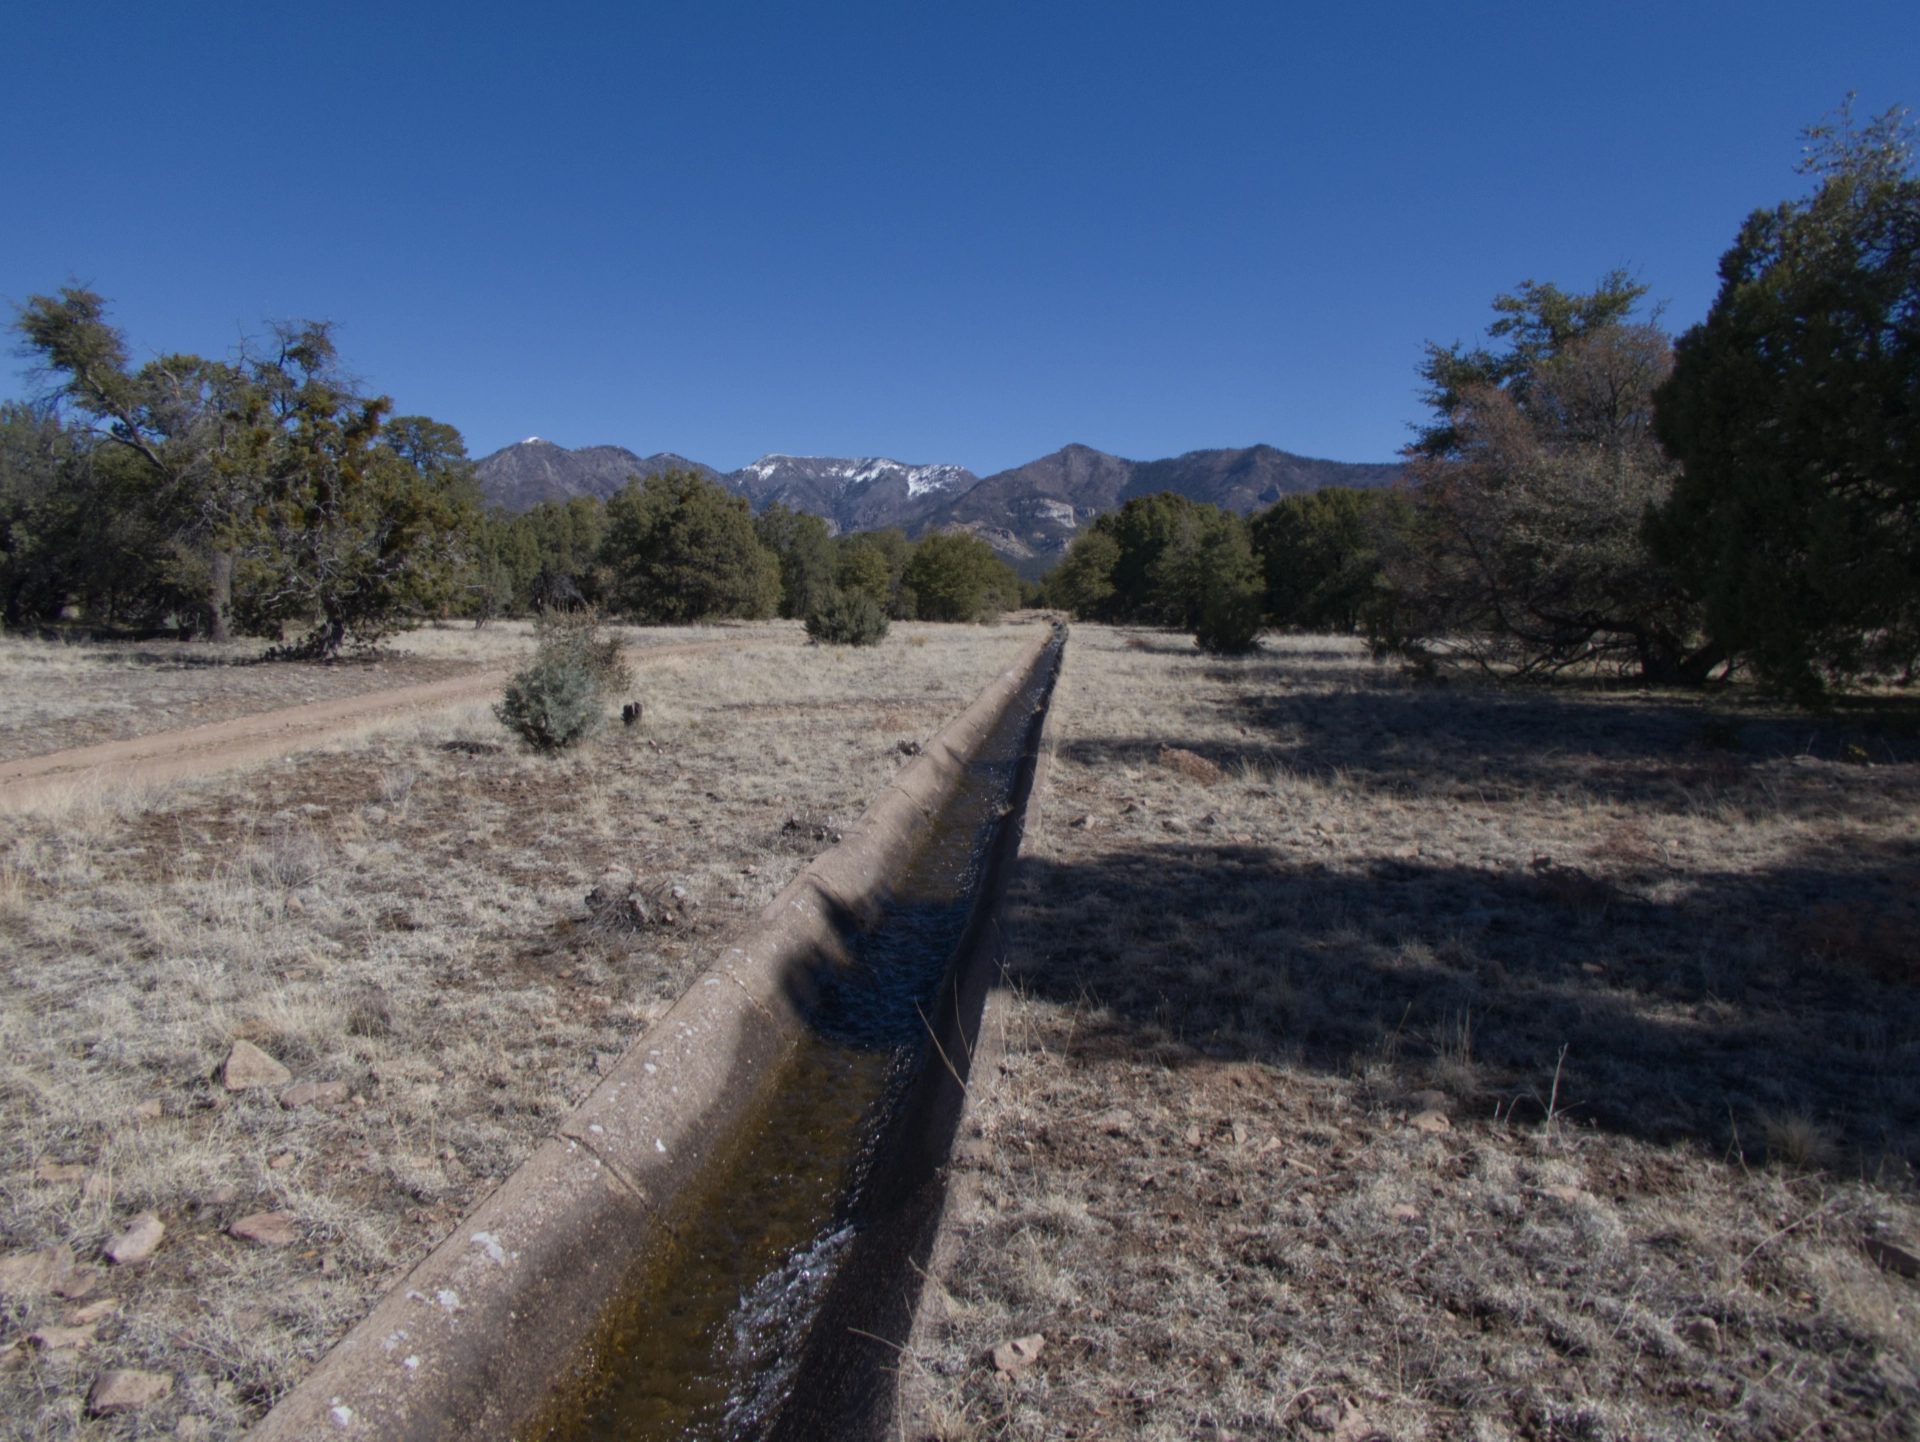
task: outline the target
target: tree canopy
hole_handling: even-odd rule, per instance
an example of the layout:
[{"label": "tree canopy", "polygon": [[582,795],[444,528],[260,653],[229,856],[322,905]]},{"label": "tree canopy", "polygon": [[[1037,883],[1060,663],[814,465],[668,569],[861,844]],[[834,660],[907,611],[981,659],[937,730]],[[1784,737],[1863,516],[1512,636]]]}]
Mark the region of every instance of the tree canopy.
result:
[{"label": "tree canopy", "polygon": [[1869,671],[1911,673],[1920,645],[1920,182],[1914,174],[1914,130],[1896,110],[1858,128],[1845,110],[1811,131],[1803,172],[1814,178],[1812,193],[1751,214],[1720,263],[1721,287],[1706,320],[1680,337],[1673,374],[1657,394],[1656,432],[1684,468],[1671,497],[1660,505],[1649,530],[1653,545],[1705,603],[1711,629],[1744,654],[1762,678],[1811,700],[1833,683]]},{"label": "tree canopy", "polygon": [[748,501],[691,472],[667,471],[630,483],[608,501],[602,557],[611,574],[611,599],[616,607],[648,623],[678,623],[710,617],[764,618],[773,614],[781,599],[780,559],[759,540]]}]

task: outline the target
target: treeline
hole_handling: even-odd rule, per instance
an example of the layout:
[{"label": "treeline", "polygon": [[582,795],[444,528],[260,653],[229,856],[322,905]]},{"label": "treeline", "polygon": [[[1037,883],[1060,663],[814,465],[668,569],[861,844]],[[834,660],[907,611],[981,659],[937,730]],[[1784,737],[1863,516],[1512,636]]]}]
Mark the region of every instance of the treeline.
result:
[{"label": "treeline", "polygon": [[1637,309],[1647,290],[1616,271],[1585,295],[1530,281],[1496,300],[1487,345],[1429,347],[1419,370],[1433,417],[1408,450],[1408,478],[1391,492],[1320,491],[1244,519],[1170,495],[1137,499],[1094,522],[1048,579],[1049,598],[1085,617],[1186,626],[1211,650],[1247,650],[1262,625],[1364,632],[1379,652],[1460,657],[1509,675],[1596,665],[1661,683],[1696,683],[1740,666],[1766,684],[1809,701],[1862,676],[1910,682],[1920,653],[1920,181],[1914,177],[1913,131],[1895,110],[1857,129],[1846,111],[1807,132],[1812,193],[1750,216],[1720,266],[1722,285],[1707,319],[1675,341]]},{"label": "treeline", "polygon": [[0,403],[0,618],[11,628],[66,619],[122,630],[273,639],[286,655],[332,656],[431,617],[491,617],[587,605],[650,624],[734,617],[829,616],[855,639],[872,639],[890,618],[972,622],[1022,604],[1022,583],[986,543],[968,535],[931,535],[914,544],[897,530],[833,538],[822,520],[774,506],[756,519],[745,500],[700,477],[674,472],[634,481],[604,504],[590,497],[543,505],[520,517],[484,509],[464,443],[455,428],[422,416],[394,416],[390,399],[366,394],[344,370],[325,324],[282,325],[229,361],[169,353],[135,367],[98,294],[72,288],[28,300],[14,326],[49,384],[38,404]]},{"label": "treeline", "polygon": [[933,533],[911,542],[898,528],[834,537],[823,519],[774,503],[756,517],[746,500],[697,475],[672,471],[634,480],[604,503],[588,496],[541,504],[518,516],[496,510],[480,518],[474,532],[475,571],[473,613],[481,617],[584,603],[646,623],[675,623],[709,618],[813,617],[855,595],[868,599],[887,619],[976,622],[1015,608],[1035,595],[986,542],[967,534]]}]

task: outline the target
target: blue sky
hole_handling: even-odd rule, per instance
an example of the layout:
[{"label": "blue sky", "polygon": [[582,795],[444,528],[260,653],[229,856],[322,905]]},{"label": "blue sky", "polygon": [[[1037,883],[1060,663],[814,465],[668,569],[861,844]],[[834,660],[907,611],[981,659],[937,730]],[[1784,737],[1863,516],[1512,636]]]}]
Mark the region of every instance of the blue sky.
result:
[{"label": "blue sky", "polygon": [[[1863,113],[1920,101],[1920,4],[1321,4],[713,4],[36,6],[11,13],[0,55],[0,296],[14,303],[74,279],[107,295],[136,349],[225,353],[268,318],[331,318],[352,368],[401,408],[457,424],[478,456],[524,436],[674,451],[729,470],[771,450],[961,463],[985,474],[1077,441],[1138,459],[1255,442],[1342,460],[1390,459],[1415,418],[1420,342],[1476,336],[1495,293],[1530,277],[1580,288],[1611,267],[1630,266],[1681,328],[1706,313],[1718,259],[1746,212],[1798,192],[1798,133],[1855,89]],[[28,391],[17,360],[0,377],[0,395]]]}]

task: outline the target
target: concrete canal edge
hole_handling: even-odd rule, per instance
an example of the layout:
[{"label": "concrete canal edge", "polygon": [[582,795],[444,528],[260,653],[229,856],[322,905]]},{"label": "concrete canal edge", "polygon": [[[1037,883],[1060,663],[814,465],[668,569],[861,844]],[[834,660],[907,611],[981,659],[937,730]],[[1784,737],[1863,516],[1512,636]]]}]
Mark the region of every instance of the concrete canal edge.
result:
[{"label": "concrete canal edge", "polygon": [[897,879],[977,752],[1049,654],[1049,627],[881,791],[840,843],[814,860],[706,970],[663,1018],[639,1038],[559,1128],[317,1364],[251,1434],[271,1442],[337,1437],[396,1439],[506,1439],[547,1402],[553,1385],[596,1324],[677,1196],[725,1145],[803,1031],[808,977],[820,964],[843,957],[845,930],[879,916]]}]

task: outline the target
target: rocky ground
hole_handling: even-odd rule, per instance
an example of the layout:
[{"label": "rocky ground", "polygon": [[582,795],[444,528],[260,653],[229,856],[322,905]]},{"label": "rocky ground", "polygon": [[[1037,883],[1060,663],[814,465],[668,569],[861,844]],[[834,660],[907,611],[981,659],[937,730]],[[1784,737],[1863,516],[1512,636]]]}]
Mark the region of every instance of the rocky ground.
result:
[{"label": "rocky ground", "polygon": [[1183,638],[1075,626],[1052,721],[1053,755],[1013,903],[1019,933],[1001,1057],[975,1081],[937,1277],[905,1363],[913,1438],[1906,1438],[1920,1436],[1920,952],[1920,733],[1912,707],[1884,697],[1812,720],[1743,694],[1434,685],[1372,663],[1351,643],[1282,637],[1244,663],[1201,658]]},{"label": "rocky ground", "polygon": [[[246,771],[148,793],[93,795],[48,813],[0,819],[0,1436],[31,1438],[238,1435],[584,1096],[598,1072],[670,1005],[713,945],[771,898],[886,783],[913,744],[962,708],[1032,637],[1027,628],[906,626],[873,651],[799,647],[777,626],[716,654],[665,658],[638,672],[644,718],[556,761],[525,754],[476,706]],[[650,908],[588,906],[593,880],[615,866],[638,875]]]}]

